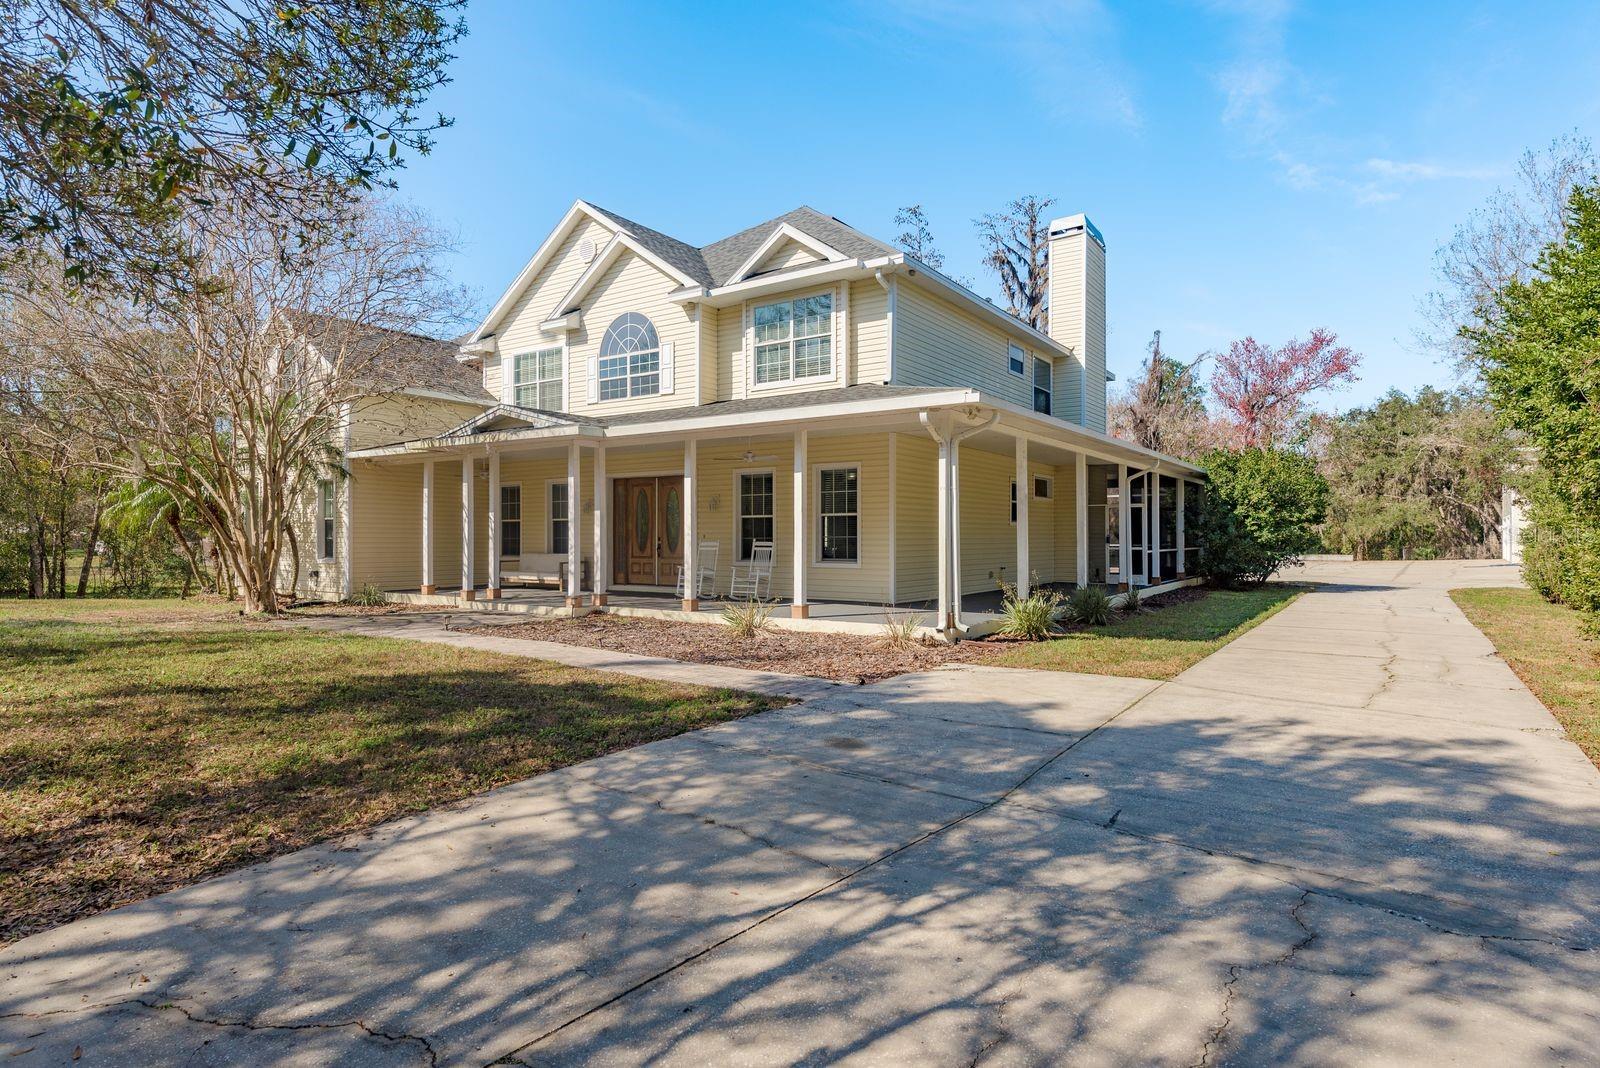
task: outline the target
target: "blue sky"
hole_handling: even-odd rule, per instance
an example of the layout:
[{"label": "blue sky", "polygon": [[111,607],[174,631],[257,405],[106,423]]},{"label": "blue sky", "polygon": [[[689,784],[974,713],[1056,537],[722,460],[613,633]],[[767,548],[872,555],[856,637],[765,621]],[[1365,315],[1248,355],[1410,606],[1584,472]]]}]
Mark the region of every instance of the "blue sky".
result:
[{"label": "blue sky", "polygon": [[1025,192],[1057,197],[1059,214],[1086,211],[1108,238],[1110,367],[1125,380],[1158,327],[1170,354],[1187,357],[1247,334],[1275,342],[1326,325],[1366,356],[1361,384],[1327,402],[1340,407],[1450,377],[1413,339],[1436,245],[1510,173],[1519,154],[1572,130],[1600,136],[1600,4],[1019,3],[1012,0],[886,0],[865,4],[536,4],[473,0],[450,84],[433,102],[456,120],[429,157],[412,160],[400,190],[460,235],[453,271],[488,307],[574,198],[582,197],[699,245],[805,203],[890,241],[897,207],[922,202],[951,273],[973,278],[986,295],[996,290],[981,270],[971,219]]}]

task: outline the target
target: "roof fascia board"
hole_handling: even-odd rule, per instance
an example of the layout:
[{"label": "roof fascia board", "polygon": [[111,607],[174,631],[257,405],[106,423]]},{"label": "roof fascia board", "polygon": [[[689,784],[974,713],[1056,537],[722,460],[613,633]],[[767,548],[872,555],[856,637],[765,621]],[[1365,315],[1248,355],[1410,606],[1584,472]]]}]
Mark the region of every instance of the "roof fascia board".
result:
[{"label": "roof fascia board", "polygon": [[904,266],[906,275],[913,280],[931,283],[931,287],[950,294],[957,298],[957,302],[969,306],[1013,335],[1024,339],[1032,344],[1069,357],[1073,355],[1070,349],[1054,339],[1002,310],[964,286],[913,258],[901,254],[893,258]]},{"label": "roof fascia board", "polygon": [[837,402],[807,407],[777,408],[765,411],[713,414],[689,419],[675,419],[652,423],[629,424],[606,428],[606,438],[611,439],[700,430],[733,429],[755,426],[861,415],[913,412],[921,409],[979,403],[980,394],[974,390],[958,388],[908,396]]},{"label": "roof fascia board", "polygon": [[794,288],[798,285],[857,276],[866,277],[879,261],[851,260],[828,262],[735,283],[705,291],[697,288],[691,292],[684,290],[675,291],[671,296],[673,300],[684,303],[697,301],[715,307],[726,306],[738,303],[747,297]]},{"label": "roof fascia board", "polygon": [[777,247],[785,240],[792,240],[821,256],[828,262],[837,262],[847,259],[844,254],[787,222],[783,222],[773,231],[731,277],[728,284],[733,284],[746,280],[751,272]]},{"label": "roof fascia board", "polygon": [[581,217],[587,217],[613,233],[618,229],[616,224],[582,199],[578,199],[572,205],[497,302],[483,322],[466,342],[468,346],[482,340],[495,329],[528,284],[560,246]]},{"label": "roof fascia board", "polygon": [[405,456],[425,459],[433,456],[471,452],[493,444],[531,442],[569,438],[596,439],[602,436],[599,428],[573,425],[557,427],[486,432],[481,434],[457,435],[445,435],[392,445],[353,450],[349,454],[349,458],[366,460]]},{"label": "roof fascia board", "polygon": [[1070,439],[1087,439],[1078,444],[1068,443],[1068,447],[1076,447],[1104,459],[1120,463],[1133,461],[1151,464],[1165,473],[1182,474],[1204,477],[1204,469],[1178,459],[1052,416],[1044,415],[994,396],[981,394],[980,404],[997,410],[1008,417],[1005,425],[1031,431],[1045,431],[1049,435],[1063,435]]}]

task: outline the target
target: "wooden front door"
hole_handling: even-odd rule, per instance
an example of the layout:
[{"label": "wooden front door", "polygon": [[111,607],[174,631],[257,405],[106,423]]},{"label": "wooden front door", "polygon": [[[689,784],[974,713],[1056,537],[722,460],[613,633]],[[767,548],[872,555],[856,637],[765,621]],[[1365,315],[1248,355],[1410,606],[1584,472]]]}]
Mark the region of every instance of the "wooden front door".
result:
[{"label": "wooden front door", "polygon": [[633,585],[673,585],[677,578],[677,567],[683,560],[682,476],[615,479],[613,483],[613,583]]}]

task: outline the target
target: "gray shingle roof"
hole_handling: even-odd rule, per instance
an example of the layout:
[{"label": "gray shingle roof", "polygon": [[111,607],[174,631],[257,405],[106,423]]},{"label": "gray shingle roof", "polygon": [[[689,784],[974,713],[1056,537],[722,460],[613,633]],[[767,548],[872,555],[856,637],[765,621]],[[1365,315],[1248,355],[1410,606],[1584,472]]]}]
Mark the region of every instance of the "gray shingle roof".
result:
[{"label": "gray shingle roof", "polygon": [[483,387],[481,369],[459,362],[456,342],[351,321],[318,313],[300,312],[294,315],[298,331],[309,341],[328,351],[344,351],[358,363],[357,376],[362,385],[378,392],[424,389],[492,403],[497,399]]},{"label": "gray shingle roof", "polygon": [[700,248],[693,246],[596,205],[592,206],[654,253],[703,285],[711,287],[727,284],[735,273],[780,225],[787,223],[848,256],[873,257],[893,253],[896,249],[863,233],[835,218],[803,206]]}]

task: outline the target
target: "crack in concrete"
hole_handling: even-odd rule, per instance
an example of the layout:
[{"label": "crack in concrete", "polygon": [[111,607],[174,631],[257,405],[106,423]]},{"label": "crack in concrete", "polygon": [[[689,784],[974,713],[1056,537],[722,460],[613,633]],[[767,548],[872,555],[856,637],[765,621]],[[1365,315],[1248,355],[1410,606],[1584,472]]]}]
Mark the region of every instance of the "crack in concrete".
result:
[{"label": "crack in concrete", "polygon": [[1011,1040],[1012,1035],[1005,1019],[1006,1010],[1010,1003],[1020,998],[1021,994],[1009,994],[992,1003],[993,1015],[993,1035],[984,1040],[968,1064],[967,1068],[976,1068],[996,1048]]},{"label": "crack in concrete", "polygon": [[420,1046],[431,1068],[437,1068],[439,1061],[438,1053],[430,1041],[422,1036],[377,1030],[359,1019],[337,1022],[313,1022],[294,1024],[269,1024],[250,1021],[232,1021],[200,1016],[176,1002],[159,1002],[141,997],[111,1004],[137,1004],[156,1011],[177,1011],[191,1022],[221,1028],[238,1028],[254,1031],[274,1031],[338,1030],[356,1028],[370,1036],[398,1044],[414,1043]]},{"label": "crack in concrete", "polygon": [[1190,1068],[1208,1068],[1227,1041],[1228,1031],[1232,1024],[1233,1007],[1237,997],[1237,985],[1246,973],[1288,966],[1301,951],[1309,947],[1319,936],[1318,932],[1307,923],[1302,914],[1313,894],[1313,890],[1305,889],[1288,914],[1302,930],[1302,936],[1282,953],[1269,961],[1256,964],[1229,964],[1228,979],[1223,988],[1223,1002],[1217,1023],[1211,1030],[1201,1049],[1199,1058]]}]

